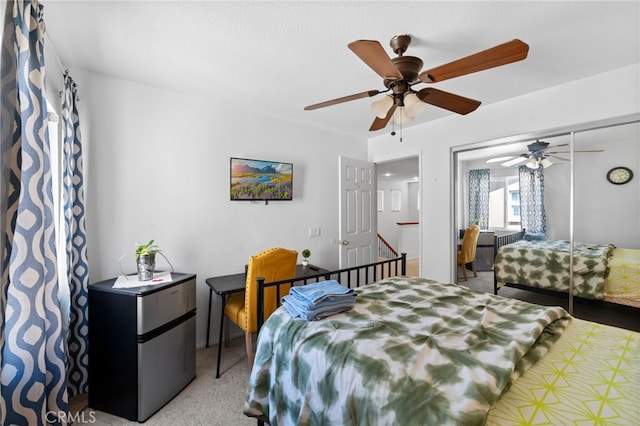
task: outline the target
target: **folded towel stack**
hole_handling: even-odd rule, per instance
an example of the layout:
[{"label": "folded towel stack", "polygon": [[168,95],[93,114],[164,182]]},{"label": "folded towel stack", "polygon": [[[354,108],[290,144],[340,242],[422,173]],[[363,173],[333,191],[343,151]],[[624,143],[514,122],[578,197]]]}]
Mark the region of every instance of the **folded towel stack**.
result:
[{"label": "folded towel stack", "polygon": [[355,303],[356,295],[354,290],[343,286],[334,280],[328,280],[301,286],[295,286],[291,288],[289,295],[282,297],[282,304],[290,315],[296,318],[301,318],[309,321],[316,320],[341,312],[351,309]]}]

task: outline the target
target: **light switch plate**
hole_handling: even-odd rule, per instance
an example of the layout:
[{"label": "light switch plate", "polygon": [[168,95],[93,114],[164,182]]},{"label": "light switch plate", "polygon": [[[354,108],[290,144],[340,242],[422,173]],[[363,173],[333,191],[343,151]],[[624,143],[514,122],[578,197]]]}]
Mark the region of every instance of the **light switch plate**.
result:
[{"label": "light switch plate", "polygon": [[321,229],[318,225],[318,227],[309,227],[309,236],[310,238],[315,237],[319,237],[321,234]]}]

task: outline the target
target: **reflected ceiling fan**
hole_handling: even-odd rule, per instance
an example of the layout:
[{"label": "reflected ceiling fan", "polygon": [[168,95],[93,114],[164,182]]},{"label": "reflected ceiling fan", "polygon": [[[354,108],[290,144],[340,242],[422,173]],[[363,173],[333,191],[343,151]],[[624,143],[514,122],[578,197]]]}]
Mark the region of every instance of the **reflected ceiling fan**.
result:
[{"label": "reflected ceiling fan", "polygon": [[[527,146],[528,152],[519,155],[515,157],[500,157],[487,160],[487,163],[502,162],[501,165],[507,167],[518,166],[523,164],[530,168],[535,169],[541,167],[546,168],[554,164],[551,158],[563,161],[569,161],[569,159],[556,155],[570,153],[570,151],[557,151],[555,148],[569,145],[567,144],[551,145],[547,142],[537,140]],[[603,149],[595,149],[593,150],[574,150],[574,153],[603,152]]]},{"label": "reflected ceiling fan", "polygon": [[527,57],[529,45],[517,39],[428,70],[422,71],[423,61],[419,58],[411,56],[403,56],[411,41],[410,35],[395,35],[389,43],[397,57],[391,59],[377,40],[359,40],[349,43],[348,47],[367,65],[383,78],[384,90],[371,90],[307,106],[304,110],[313,110],[367,97],[372,97],[385,92],[391,92],[371,105],[376,116],[369,130],[373,131],[384,129],[393,116],[394,123],[405,124],[421,113],[426,103],[463,115],[467,114],[477,109],[481,102],[437,89],[429,87],[416,91],[412,87],[419,83],[430,84],[523,60]]}]

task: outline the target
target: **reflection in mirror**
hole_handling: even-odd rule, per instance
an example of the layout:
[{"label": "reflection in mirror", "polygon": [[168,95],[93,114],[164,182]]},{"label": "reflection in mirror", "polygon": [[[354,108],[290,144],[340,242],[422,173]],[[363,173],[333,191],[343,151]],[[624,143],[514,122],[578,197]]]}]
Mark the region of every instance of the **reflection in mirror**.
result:
[{"label": "reflection in mirror", "polygon": [[[471,223],[479,223],[482,231],[478,241],[475,265],[479,276],[464,280],[461,268],[457,269],[457,283],[483,291],[487,291],[540,304],[561,305],[574,315],[574,299],[578,304],[575,315],[622,327],[638,318],[640,306],[640,269],[615,272],[610,268],[611,254],[618,253],[619,262],[629,266],[628,256],[639,257],[636,268],[640,268],[640,125],[634,122],[574,132],[569,129],[551,136],[527,134],[527,140],[477,148],[453,152],[455,176],[454,192],[455,236],[460,243],[465,230]],[[487,201],[488,217],[477,207],[485,187],[473,182],[479,170],[488,170],[489,178]],[[607,180],[607,173],[616,166],[626,167],[636,176],[625,184],[613,184]],[[623,294],[606,295],[606,286],[612,273],[626,277],[624,283],[615,284]],[[620,311],[622,304],[637,306],[625,312],[625,316],[607,314],[609,309]],[[595,253],[602,251],[602,262],[596,268]],[[592,318],[595,308],[603,310],[598,318]]]},{"label": "reflection in mirror", "polygon": [[[612,303],[640,307],[640,183],[637,176],[633,176],[627,183],[612,183],[607,178],[608,171],[618,167],[626,167],[633,174],[640,175],[640,123],[633,123],[582,132],[575,133],[574,186],[574,240],[576,244],[584,244],[592,254],[600,249],[603,253],[601,265],[593,258],[589,259],[593,265],[590,282],[581,289],[579,282],[575,283],[574,295],[605,300]],[[579,261],[578,257],[574,254],[574,264]]]}]

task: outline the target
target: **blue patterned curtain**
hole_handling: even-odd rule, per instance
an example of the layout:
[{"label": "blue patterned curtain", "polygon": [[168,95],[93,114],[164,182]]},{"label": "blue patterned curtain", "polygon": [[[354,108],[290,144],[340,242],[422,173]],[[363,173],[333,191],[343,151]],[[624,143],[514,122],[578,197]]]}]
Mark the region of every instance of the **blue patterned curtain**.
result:
[{"label": "blue patterned curtain", "polygon": [[490,183],[490,169],[476,169],[469,171],[469,225],[474,224],[478,224],[481,229],[488,229],[489,217],[489,205]]},{"label": "blue patterned curtain", "polygon": [[21,425],[66,424],[68,414],[66,368],[66,343],[63,329],[57,276],[52,187],[45,93],[44,35],[45,27],[42,17],[42,6],[35,0],[7,1],[6,21],[3,33],[1,83],[2,123],[1,151],[2,156],[1,197],[2,238],[0,328],[0,423]]},{"label": "blue patterned curtain", "polygon": [[62,106],[63,139],[63,190],[66,248],[68,265],[67,274],[70,291],[70,325],[68,337],[68,387],[71,396],[88,392],[88,324],[87,311],[89,274],[88,269],[85,212],[82,145],[77,106],[77,86],[66,70],[64,77],[64,86]]},{"label": "blue patterned curtain", "polygon": [[521,225],[527,232],[536,233],[546,233],[546,217],[544,205],[544,181],[543,168],[541,167],[534,169],[524,166],[520,166],[518,170],[519,172],[520,198],[520,205]]}]

